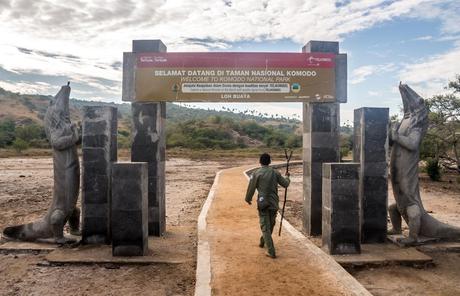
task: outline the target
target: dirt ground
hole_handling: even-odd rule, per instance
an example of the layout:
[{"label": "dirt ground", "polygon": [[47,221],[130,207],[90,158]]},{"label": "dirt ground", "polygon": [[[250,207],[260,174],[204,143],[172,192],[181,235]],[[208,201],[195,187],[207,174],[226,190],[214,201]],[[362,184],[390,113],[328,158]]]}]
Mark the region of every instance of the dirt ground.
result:
[{"label": "dirt ground", "polygon": [[[221,169],[248,162],[248,160],[192,160],[173,158],[166,162],[166,187],[167,225],[193,226],[189,242],[190,253],[193,258],[190,263],[168,265],[168,264],[140,266],[83,265],[43,266],[45,254],[0,254],[0,295],[193,295],[195,282],[196,248],[196,222],[203,202],[206,198],[216,172]],[[31,222],[42,216],[48,208],[52,194],[52,158],[0,158],[0,230],[6,226]]]},{"label": "dirt ground", "polygon": [[275,233],[273,237],[277,258],[274,260],[265,256],[266,249],[259,247],[260,228],[255,200],[251,206],[247,205],[243,199],[247,186],[247,180],[243,173],[249,166],[244,166],[225,170],[220,176],[215,191],[215,197],[208,214],[207,221],[207,238],[210,246],[212,273],[212,294],[219,296],[251,296],[258,295],[273,296],[284,295],[295,296],[299,295],[322,296],[331,295],[338,296],[353,295],[353,288],[345,285],[342,278],[337,276],[334,267],[330,267],[300,241],[287,233],[280,237]]},{"label": "dirt ground", "polygon": [[[374,295],[388,296],[407,295],[460,295],[460,253],[431,253],[426,253],[433,258],[435,266],[430,268],[418,268],[406,266],[390,266],[349,270],[352,275],[359,281]],[[425,208],[435,217],[444,222],[460,227],[460,185],[457,181],[458,176],[454,175],[444,176],[442,182],[432,182],[427,176],[421,174],[421,193]],[[292,225],[302,231],[302,204],[303,200],[302,185],[302,166],[294,166],[291,170],[291,178],[292,182],[288,192],[288,200],[286,208],[286,217]],[[394,202],[390,183],[389,185],[389,203]],[[319,245],[319,239],[313,237],[312,241]],[[403,228],[407,234],[407,225]]]},{"label": "dirt ground", "polygon": [[[190,263],[170,265],[128,266],[95,265],[81,266],[72,265],[58,266],[43,266],[44,254],[0,254],[0,295],[189,295],[193,295],[195,280],[195,259]],[[0,230],[9,225],[30,222],[42,216],[48,208],[52,192],[52,159],[48,157],[41,158],[0,158]],[[428,253],[434,260],[436,267],[425,269],[401,266],[390,266],[349,271],[375,295],[460,295],[460,253]],[[172,158],[167,161],[167,225],[195,225],[202,204],[214,179],[215,172],[221,169],[249,163],[257,164],[256,160],[221,158],[215,161]],[[443,221],[460,226],[460,193],[456,176],[449,176],[442,182],[432,182],[422,175],[422,198],[426,207],[434,216]],[[300,165],[291,169],[293,183],[289,190],[286,217],[296,228],[301,229],[302,201],[302,170]],[[196,255],[196,230],[190,233],[190,254]]]}]

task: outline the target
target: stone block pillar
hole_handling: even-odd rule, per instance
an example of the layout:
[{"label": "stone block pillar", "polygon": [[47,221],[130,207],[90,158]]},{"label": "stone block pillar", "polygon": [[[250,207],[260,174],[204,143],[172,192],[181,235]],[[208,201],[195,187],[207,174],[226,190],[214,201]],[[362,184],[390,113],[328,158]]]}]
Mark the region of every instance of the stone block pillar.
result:
[{"label": "stone block pillar", "polygon": [[[148,162],[148,215],[149,235],[161,236],[165,232],[166,226],[165,191],[165,149],[166,145],[165,134],[166,102],[160,102],[156,103],[132,103],[133,121],[133,132],[131,157],[131,161],[136,162]],[[135,101],[134,72],[137,54],[149,52],[165,52],[168,50],[161,40],[133,40],[132,49],[132,53],[125,53],[124,62],[127,67],[123,77],[123,100],[131,101]]]},{"label": "stone block pillar", "polygon": [[339,113],[340,107],[338,103],[303,103],[303,110],[303,190],[304,194],[303,217],[303,227],[307,234],[312,236],[321,235],[322,225],[322,167],[323,163],[336,162],[340,161],[339,140],[339,127],[340,129]]},{"label": "stone block pillar", "polygon": [[112,167],[112,201],[111,208],[112,218],[111,222],[112,236],[112,250],[113,256],[142,256],[147,254],[148,246],[148,163],[114,163]]},{"label": "stone block pillar", "polygon": [[361,217],[361,237],[363,243],[382,243],[386,241],[387,227],[388,180],[387,182],[388,169],[387,165],[388,145],[389,108],[361,108],[354,111],[354,137],[353,160],[361,164],[359,192],[362,212]]},{"label": "stone block pillar", "polygon": [[111,163],[117,160],[117,108],[105,106],[84,106],[83,111],[82,167],[82,239],[83,243],[110,243],[110,226]]},{"label": "stone block pillar", "polygon": [[360,253],[360,222],[359,199],[359,175],[360,165],[357,163],[323,163],[322,196],[323,205],[322,212],[322,244],[326,247],[330,254],[351,254]]},{"label": "stone block pillar", "polygon": [[322,227],[322,164],[326,162],[338,162],[340,158],[339,142],[340,122],[340,107],[339,103],[345,103],[347,100],[347,58],[346,54],[339,54],[339,42],[313,41],[309,41],[302,49],[303,52],[310,53],[318,52],[335,54],[335,79],[336,99],[337,103],[303,103],[303,194],[304,198],[303,213],[303,229],[309,236],[321,235]]},{"label": "stone block pillar", "polygon": [[164,103],[132,103],[133,125],[131,156],[131,162],[148,162],[148,223],[149,235],[161,236],[165,231],[166,224],[165,201],[165,125],[166,107]]}]

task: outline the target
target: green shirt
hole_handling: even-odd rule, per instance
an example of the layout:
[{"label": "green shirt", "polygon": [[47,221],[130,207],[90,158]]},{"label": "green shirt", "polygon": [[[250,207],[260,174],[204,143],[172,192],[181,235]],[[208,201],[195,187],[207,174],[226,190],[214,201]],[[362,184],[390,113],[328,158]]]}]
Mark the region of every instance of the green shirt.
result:
[{"label": "green shirt", "polygon": [[258,192],[258,196],[262,196],[266,198],[270,204],[269,209],[277,210],[279,207],[278,184],[285,188],[291,183],[289,177],[285,178],[281,176],[280,172],[268,166],[262,166],[251,175],[247,190],[246,196],[245,198],[246,202],[251,202],[256,189]]}]

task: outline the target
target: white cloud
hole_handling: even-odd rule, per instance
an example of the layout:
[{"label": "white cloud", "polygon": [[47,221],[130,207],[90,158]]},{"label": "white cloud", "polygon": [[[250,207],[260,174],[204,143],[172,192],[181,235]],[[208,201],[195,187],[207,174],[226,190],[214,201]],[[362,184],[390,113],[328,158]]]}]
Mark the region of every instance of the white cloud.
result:
[{"label": "white cloud", "polygon": [[457,33],[460,33],[460,27],[458,22],[460,13],[460,1],[454,1],[440,0],[438,1],[425,1],[414,8],[413,13],[412,11],[411,16],[418,18],[433,19],[437,19],[441,20],[442,26],[441,30],[444,34],[449,35]]},{"label": "white cloud", "polygon": [[58,51],[77,52],[83,55],[99,54],[104,51],[113,58],[120,55],[121,50],[129,50],[130,40],[137,38],[161,38],[175,51],[188,46],[186,40],[190,38],[197,38],[230,42],[244,40],[259,40],[288,38],[300,43],[313,39],[338,39],[348,33],[371,27],[375,24],[409,13],[426,0],[413,0],[389,2],[376,0],[368,1],[354,1],[337,7],[334,1],[269,0],[264,2],[256,0],[233,1],[230,7],[223,1],[208,0],[194,1],[153,1],[141,0],[137,1],[113,0],[108,2],[90,1],[78,1],[64,2],[55,0],[31,1],[17,0],[1,11],[0,18],[4,32],[9,32],[15,43],[21,43],[22,48],[34,43],[34,47],[43,49],[53,47]]},{"label": "white cloud", "polygon": [[448,81],[454,79],[456,75],[460,75],[460,46],[459,46],[445,53],[433,56],[425,60],[421,60],[410,64],[405,65],[399,74],[400,78],[404,83],[413,84],[418,90],[422,96],[427,97],[445,92],[444,87],[447,85]]},{"label": "white cloud", "polygon": [[[120,98],[121,71],[110,66],[114,63],[121,61],[123,51],[130,51],[132,39],[162,39],[168,47],[168,51],[199,51],[228,49],[233,42],[289,39],[301,44],[310,40],[340,40],[350,33],[362,30],[393,19],[405,16],[429,19],[436,18],[443,22],[443,30],[453,35],[459,31],[457,9],[459,1],[411,0],[400,1],[368,0],[355,1],[273,0],[260,1],[256,0],[225,1],[207,0],[115,0],[101,1],[79,0],[70,1],[46,0],[37,1],[21,0],[10,1],[0,0],[0,57],[0,67],[15,73],[37,73],[43,75],[60,75],[99,90],[98,96]],[[380,64],[357,68],[352,74],[351,83],[360,83],[370,76],[385,70]],[[56,53],[61,57],[43,56],[38,52]],[[32,49],[32,53],[21,52],[18,48]],[[75,56],[79,59],[65,58],[66,54]],[[107,84],[104,80],[112,82]]]},{"label": "white cloud", "polygon": [[359,67],[353,70],[351,74],[351,79],[350,77],[349,83],[354,84],[358,84],[363,82],[369,77],[373,75],[388,72],[394,71],[396,68],[394,64],[392,63],[387,63],[389,64],[373,65],[367,65]]},{"label": "white cloud", "polygon": [[367,66],[362,66],[353,70],[351,77],[349,81],[352,84],[356,84],[360,83],[364,81],[370,76],[374,74],[376,70],[376,66],[374,65],[365,65]]},{"label": "white cloud", "polygon": [[368,95],[371,96],[378,96],[381,94],[377,91],[368,91]]},{"label": "white cloud", "polygon": [[429,35],[425,35],[427,36],[421,36],[413,39],[413,41],[428,41],[433,39],[433,36]]},{"label": "white cloud", "polygon": [[36,82],[32,83],[23,81],[0,81],[0,87],[6,89],[10,91],[15,92],[26,94],[46,94],[52,92],[56,91],[55,90],[53,86],[49,84],[41,82]]}]

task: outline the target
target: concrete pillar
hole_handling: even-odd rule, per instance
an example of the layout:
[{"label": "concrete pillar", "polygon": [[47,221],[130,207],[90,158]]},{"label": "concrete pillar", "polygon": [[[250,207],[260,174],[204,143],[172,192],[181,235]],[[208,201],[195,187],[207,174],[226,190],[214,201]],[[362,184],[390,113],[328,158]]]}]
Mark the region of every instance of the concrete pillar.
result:
[{"label": "concrete pillar", "polygon": [[82,239],[83,243],[110,243],[110,213],[111,163],[117,160],[117,108],[105,106],[84,106],[83,111],[82,169]]},{"label": "concrete pillar", "polygon": [[133,125],[133,139],[131,151],[131,162],[148,162],[148,223],[150,235],[161,236],[165,231],[166,220],[165,207],[165,119],[166,114],[165,104],[161,103],[132,103]]},{"label": "concrete pillar", "polygon": [[387,166],[388,144],[389,108],[361,108],[354,110],[354,136],[353,159],[361,164],[359,193],[360,197],[362,216],[361,223],[362,227],[361,232],[362,243],[382,243],[386,241],[387,227],[388,180],[387,182],[388,169]]},{"label": "concrete pillar", "polygon": [[330,254],[351,254],[360,253],[360,222],[359,199],[359,173],[360,167],[359,163],[323,163],[322,196],[323,203],[322,214],[322,244],[326,247]]},{"label": "concrete pillar", "polygon": [[[166,145],[165,134],[166,102],[160,102],[156,103],[132,103],[133,119],[133,138],[131,156],[131,161],[136,162],[148,162],[148,213],[149,235],[161,236],[165,232],[166,226],[165,191],[165,149]],[[168,50],[161,40],[133,40],[133,53],[126,56],[126,60],[132,62],[133,58],[137,53],[152,52],[165,52]],[[131,82],[134,81],[129,74],[134,70],[132,68],[123,79],[124,83],[123,93],[126,100],[131,101],[135,101],[135,92]]]},{"label": "concrete pillar", "polygon": [[111,222],[112,236],[112,250],[113,256],[142,256],[147,254],[148,246],[148,163],[114,163],[112,167],[112,201],[111,208],[112,218]]},{"label": "concrete pillar", "polygon": [[[303,208],[303,229],[309,235],[321,235],[322,227],[322,164],[326,162],[338,162],[340,158],[339,143],[340,121],[340,107],[339,103],[303,103],[303,169],[304,173],[303,188],[304,203]],[[337,102],[346,102],[347,98],[347,86],[346,55],[339,53],[339,42],[309,41],[302,49],[303,52],[312,53],[316,52],[331,53],[336,54],[336,79],[335,81]]]},{"label": "concrete pillar", "polygon": [[323,163],[332,162],[338,162],[340,158],[339,143],[339,112],[340,108],[338,103],[303,103],[303,172],[304,176],[303,185],[304,198],[303,213],[303,227],[307,234],[312,236],[321,235],[322,211],[322,167]]}]

